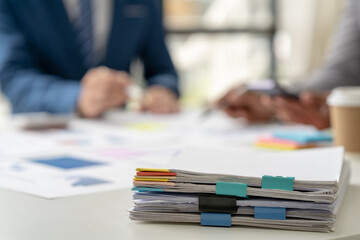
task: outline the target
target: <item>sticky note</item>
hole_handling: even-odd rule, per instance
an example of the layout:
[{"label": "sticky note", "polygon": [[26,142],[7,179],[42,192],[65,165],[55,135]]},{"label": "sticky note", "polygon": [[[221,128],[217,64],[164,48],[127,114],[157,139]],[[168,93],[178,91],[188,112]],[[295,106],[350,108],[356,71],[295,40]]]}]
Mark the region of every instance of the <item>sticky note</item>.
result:
[{"label": "sticky note", "polygon": [[157,187],[160,186],[175,187],[176,185],[175,183],[171,182],[160,182],[144,181],[134,181],[133,183],[134,187],[139,187],[150,186],[152,187],[156,185]]},{"label": "sticky note", "polygon": [[302,144],[312,142],[325,142],[332,141],[333,139],[331,133],[327,132],[315,131],[277,131],[279,132],[275,132],[271,135],[275,138],[292,140]]},{"label": "sticky note", "polygon": [[142,122],[140,123],[130,123],[124,126],[127,128],[135,130],[144,131],[155,131],[162,130],[166,127],[162,124],[150,122]]},{"label": "sticky note", "polygon": [[136,171],[141,172],[169,172],[171,171],[167,169],[163,169],[147,168],[137,168]]},{"label": "sticky note", "polygon": [[146,178],[136,177],[132,180],[139,181],[148,181],[163,182],[167,182],[168,180],[169,179],[161,178]]},{"label": "sticky note", "polygon": [[176,176],[176,173],[170,172],[137,172],[137,176]]},{"label": "sticky note", "polygon": [[300,143],[293,140],[283,139],[277,138],[270,136],[262,136],[256,141],[255,145],[256,147],[269,149],[276,150],[293,150],[309,148],[316,147],[316,145],[315,144],[307,143]]},{"label": "sticky note", "polygon": [[255,147],[267,149],[283,151],[295,150],[300,149],[300,148],[292,146],[287,146],[275,144],[265,143],[261,143],[257,142],[256,144],[255,142]]},{"label": "sticky note", "polygon": [[143,191],[145,192],[150,191],[163,192],[163,189],[158,188],[142,187],[134,187],[130,190],[134,191],[138,191],[143,192]]}]

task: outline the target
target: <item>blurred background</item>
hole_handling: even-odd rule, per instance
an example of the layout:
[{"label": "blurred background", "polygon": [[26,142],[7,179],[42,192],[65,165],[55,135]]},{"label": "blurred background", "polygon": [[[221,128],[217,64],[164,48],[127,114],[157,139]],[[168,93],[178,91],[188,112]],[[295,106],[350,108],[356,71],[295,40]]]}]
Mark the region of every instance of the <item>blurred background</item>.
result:
[{"label": "blurred background", "polygon": [[[163,20],[166,31],[166,38],[171,55],[181,80],[182,102],[185,107],[195,107],[202,106],[205,102],[215,99],[222,94],[230,87],[245,81],[267,78],[276,78],[284,84],[290,84],[296,81],[300,81],[318,67],[322,62],[331,40],[344,6],[344,0],[198,0],[158,0],[159,7],[163,13]],[[132,74],[136,81],[141,81],[141,65],[137,61],[132,68]],[[0,94],[0,114],[8,112],[9,108],[4,98]]]}]

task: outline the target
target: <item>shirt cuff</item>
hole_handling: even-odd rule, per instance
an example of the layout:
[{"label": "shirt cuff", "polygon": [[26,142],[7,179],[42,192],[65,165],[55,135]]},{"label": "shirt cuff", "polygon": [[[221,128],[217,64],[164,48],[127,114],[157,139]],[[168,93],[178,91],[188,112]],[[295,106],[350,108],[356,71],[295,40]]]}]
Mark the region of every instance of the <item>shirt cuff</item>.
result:
[{"label": "shirt cuff", "polygon": [[61,100],[60,98],[56,107],[57,108],[56,112],[61,113],[72,113],[76,112],[77,108],[78,99],[80,94],[81,88],[81,86],[79,82],[69,82],[71,83],[66,83],[66,86],[63,86],[63,88]]},{"label": "shirt cuff", "polygon": [[148,79],[147,82],[147,86],[149,87],[155,85],[159,85],[167,88],[173,91],[176,95],[178,98],[180,95],[180,94],[178,86],[178,80],[176,76],[169,74],[160,74],[162,75],[157,75]]}]

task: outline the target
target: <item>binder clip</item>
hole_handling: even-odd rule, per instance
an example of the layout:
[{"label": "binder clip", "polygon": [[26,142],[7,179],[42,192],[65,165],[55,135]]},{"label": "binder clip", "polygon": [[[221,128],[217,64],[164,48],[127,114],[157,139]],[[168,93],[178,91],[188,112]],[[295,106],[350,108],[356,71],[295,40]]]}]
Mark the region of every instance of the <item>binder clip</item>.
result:
[{"label": "binder clip", "polygon": [[262,189],[277,189],[282,190],[293,191],[294,177],[287,177],[275,176],[264,175],[262,178]]},{"label": "binder clip", "polygon": [[216,194],[219,195],[224,195],[242,197],[247,197],[247,184],[242,183],[228,182],[217,182],[216,185]]},{"label": "binder clip", "polygon": [[201,225],[204,226],[214,226],[227,227],[231,227],[231,214],[227,213],[201,213]]},{"label": "binder clip", "polygon": [[235,196],[227,196],[207,195],[199,195],[198,200],[199,211],[202,212],[224,213],[236,213],[237,211],[236,198]]},{"label": "binder clip", "polygon": [[282,220],[286,220],[286,208],[276,207],[254,207],[254,218],[259,219],[265,219]]}]

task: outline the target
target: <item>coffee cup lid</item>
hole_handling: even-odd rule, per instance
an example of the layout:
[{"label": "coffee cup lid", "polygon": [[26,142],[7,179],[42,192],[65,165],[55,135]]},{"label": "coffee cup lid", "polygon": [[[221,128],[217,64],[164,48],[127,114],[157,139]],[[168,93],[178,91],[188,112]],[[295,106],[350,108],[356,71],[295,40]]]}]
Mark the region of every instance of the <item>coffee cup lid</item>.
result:
[{"label": "coffee cup lid", "polygon": [[354,107],[360,107],[360,86],[352,86],[348,87],[339,87],[334,89],[328,97],[327,100],[327,104],[330,106]]}]

